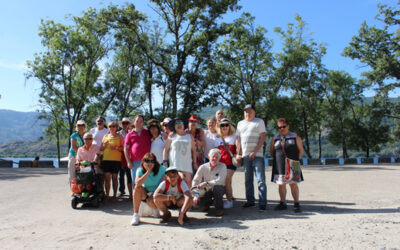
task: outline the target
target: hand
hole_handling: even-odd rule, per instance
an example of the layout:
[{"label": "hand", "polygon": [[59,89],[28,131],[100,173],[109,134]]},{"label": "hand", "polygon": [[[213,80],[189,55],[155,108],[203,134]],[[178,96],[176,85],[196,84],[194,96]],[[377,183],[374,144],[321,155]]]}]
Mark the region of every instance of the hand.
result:
[{"label": "hand", "polygon": [[107,147],[109,143],[107,140],[106,142],[104,142],[102,143],[102,147],[103,149]]},{"label": "hand", "polygon": [[200,198],[198,197],[194,197],[193,201],[194,205],[198,205],[200,201]]},{"label": "hand", "polygon": [[192,165],[194,170],[197,170],[198,168],[198,167],[197,163],[193,163]]},{"label": "hand", "polygon": [[205,182],[203,182],[199,184],[198,187],[199,188],[201,189],[206,187],[207,185],[207,183]]},{"label": "hand", "polygon": [[242,156],[240,155],[236,155],[236,161],[239,162],[242,160]]},{"label": "hand", "polygon": [[146,170],[146,171],[151,172],[152,172],[152,170],[154,166],[154,164],[150,164],[144,163],[143,165]]},{"label": "hand", "polygon": [[133,169],[133,166],[132,162],[128,161],[128,167],[129,169]]},{"label": "hand", "polygon": [[252,160],[254,160],[254,159],[256,156],[256,152],[253,152],[249,154],[249,158]]}]

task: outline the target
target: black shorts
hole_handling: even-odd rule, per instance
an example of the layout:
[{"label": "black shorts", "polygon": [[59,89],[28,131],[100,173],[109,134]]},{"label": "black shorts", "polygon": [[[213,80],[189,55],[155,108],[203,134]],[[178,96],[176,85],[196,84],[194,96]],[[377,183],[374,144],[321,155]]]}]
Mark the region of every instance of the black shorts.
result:
[{"label": "black shorts", "polygon": [[121,162],[119,161],[103,161],[101,167],[102,171],[105,173],[119,174],[118,173],[121,168]]},{"label": "black shorts", "polygon": [[227,169],[229,169],[235,171],[236,171],[237,167],[233,165],[227,165]]}]

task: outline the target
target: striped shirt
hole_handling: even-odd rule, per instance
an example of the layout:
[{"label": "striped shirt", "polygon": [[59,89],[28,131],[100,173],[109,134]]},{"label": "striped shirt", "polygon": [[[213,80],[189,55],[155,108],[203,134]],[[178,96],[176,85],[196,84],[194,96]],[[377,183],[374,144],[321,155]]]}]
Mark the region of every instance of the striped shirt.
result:
[{"label": "striped shirt", "polygon": [[[247,156],[255,150],[260,139],[260,134],[266,132],[265,125],[263,120],[259,118],[255,118],[251,121],[249,121],[243,120],[238,123],[237,130],[237,135],[240,136],[242,152],[243,157]],[[263,147],[259,147],[261,148],[257,151],[256,157],[263,157]]]}]

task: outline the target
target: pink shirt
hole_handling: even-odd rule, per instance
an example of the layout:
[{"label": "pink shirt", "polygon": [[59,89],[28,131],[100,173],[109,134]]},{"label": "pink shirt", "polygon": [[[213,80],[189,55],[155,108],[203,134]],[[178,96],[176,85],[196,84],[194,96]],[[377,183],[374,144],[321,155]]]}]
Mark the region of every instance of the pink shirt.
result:
[{"label": "pink shirt", "polygon": [[132,131],[128,133],[125,139],[125,145],[127,146],[131,146],[130,148],[130,152],[129,157],[132,162],[135,161],[140,161],[146,153],[150,152],[151,146],[151,137],[149,132],[147,128],[141,129],[140,136],[136,131]]},{"label": "pink shirt", "polygon": [[77,162],[84,161],[94,161],[97,152],[98,154],[99,150],[99,146],[95,144],[92,144],[88,151],[85,145],[79,148],[78,147],[77,155],[76,160],[77,158]]}]

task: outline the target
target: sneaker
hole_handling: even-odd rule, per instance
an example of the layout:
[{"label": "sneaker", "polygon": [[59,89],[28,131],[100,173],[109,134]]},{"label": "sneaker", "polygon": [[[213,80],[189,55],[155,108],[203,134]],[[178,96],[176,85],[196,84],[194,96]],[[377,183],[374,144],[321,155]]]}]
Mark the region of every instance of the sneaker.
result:
[{"label": "sneaker", "polygon": [[202,206],[201,207],[201,211],[204,212],[208,211],[209,209],[209,205],[204,205]]},{"label": "sneaker", "polygon": [[227,208],[232,208],[233,206],[233,201],[226,200],[224,203],[223,207],[226,209]]},{"label": "sneaker", "polygon": [[277,211],[286,210],[287,208],[287,207],[286,203],[281,202],[273,209]]},{"label": "sneaker", "polygon": [[301,208],[299,203],[295,203],[293,209],[294,212],[297,213],[301,212]]},{"label": "sneaker", "polygon": [[259,205],[259,210],[266,210],[266,205]]},{"label": "sneaker", "polygon": [[140,220],[139,221],[140,217],[138,213],[134,213],[133,216],[131,223],[131,225],[138,225]]},{"label": "sneaker", "polygon": [[224,214],[224,210],[222,209],[217,209],[216,212],[216,216],[222,216]]},{"label": "sneaker", "polygon": [[242,205],[243,208],[254,207],[255,205],[255,203],[247,202]]}]

